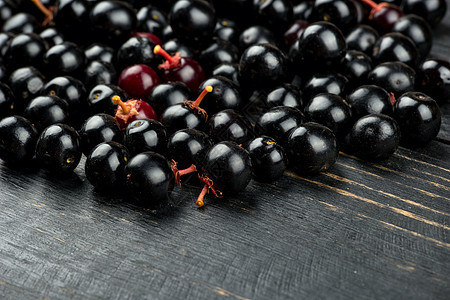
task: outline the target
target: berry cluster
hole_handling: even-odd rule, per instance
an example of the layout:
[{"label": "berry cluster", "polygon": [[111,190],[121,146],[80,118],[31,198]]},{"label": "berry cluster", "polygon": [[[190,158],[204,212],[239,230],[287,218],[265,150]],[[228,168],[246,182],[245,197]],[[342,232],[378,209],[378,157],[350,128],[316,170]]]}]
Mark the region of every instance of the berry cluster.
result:
[{"label": "berry cluster", "polygon": [[24,166],[35,160],[43,167],[58,174],[70,173],[79,165],[82,155],[86,155],[85,176],[98,191],[125,190],[144,205],[157,208],[166,203],[175,185],[183,183],[202,189],[196,203],[202,207],[207,193],[217,197],[233,195],[245,189],[251,180],[270,182],[277,180],[288,168],[302,174],[312,174],[329,170],[337,160],[340,150],[368,160],[388,159],[401,144],[407,147],[422,147],[435,138],[440,129],[441,115],[438,103],[444,103],[450,99],[450,62],[428,57],[432,44],[432,28],[440,22],[447,10],[445,0],[394,0],[382,2],[367,0],[227,0],[158,0],[154,1],[84,0],[2,0],[0,6],[0,157],[9,166]]}]

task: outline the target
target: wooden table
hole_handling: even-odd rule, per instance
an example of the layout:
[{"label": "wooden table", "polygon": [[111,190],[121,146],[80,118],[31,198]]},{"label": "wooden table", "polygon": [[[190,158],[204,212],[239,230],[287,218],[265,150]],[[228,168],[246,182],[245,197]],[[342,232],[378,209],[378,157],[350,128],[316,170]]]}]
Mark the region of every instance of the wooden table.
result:
[{"label": "wooden table", "polygon": [[[19,171],[10,169],[0,164],[0,299],[301,299],[319,298],[340,299],[356,298],[405,299],[450,299],[450,104],[442,105],[443,123],[439,137],[425,148],[412,150],[401,148],[389,160],[379,163],[368,163],[343,153],[330,172],[304,178],[288,171],[275,185],[254,182],[239,196],[226,200],[208,200],[205,208],[197,209],[194,202],[200,190],[189,188],[174,188],[172,209],[157,213],[139,207],[121,199],[97,194],[84,176],[84,161],[70,178],[60,179],[41,171]],[[447,20],[434,31],[436,40],[431,54],[450,59],[450,17],[447,13]]]}]

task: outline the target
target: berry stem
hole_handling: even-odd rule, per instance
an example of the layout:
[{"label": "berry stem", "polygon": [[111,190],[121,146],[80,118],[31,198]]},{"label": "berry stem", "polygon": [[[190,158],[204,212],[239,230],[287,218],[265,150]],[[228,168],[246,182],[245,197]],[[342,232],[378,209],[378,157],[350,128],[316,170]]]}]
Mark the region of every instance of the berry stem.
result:
[{"label": "berry stem", "polygon": [[377,9],[378,7],[380,5],[371,0],[360,0],[363,2],[368,5],[373,9]]},{"label": "berry stem", "polygon": [[215,197],[219,198],[223,197],[223,193],[215,188],[213,182],[208,176],[199,174],[198,176],[199,180],[203,183],[203,188],[196,202],[196,206],[200,207],[204,205],[204,201],[203,200],[206,194],[211,190]]},{"label": "berry stem", "polygon": [[189,167],[185,169],[181,170],[178,170],[177,166],[177,162],[173,160],[170,161],[170,162],[174,175],[175,179],[175,183],[181,186],[181,176],[189,174],[197,171],[197,169],[195,165],[193,164]]},{"label": "berry stem", "polygon": [[395,96],[393,92],[391,92],[390,95],[390,101],[392,105],[394,105],[396,101],[396,100]]},{"label": "berry stem", "polygon": [[164,57],[165,61],[157,67],[160,69],[169,70],[176,67],[180,66],[181,62],[180,52],[176,52],[174,56],[169,55],[160,45],[156,45],[153,50],[154,54],[160,55]]},{"label": "berry stem", "polygon": [[212,92],[212,86],[206,86],[199,96],[198,97],[193,103],[194,108],[195,107],[199,107],[199,106],[206,95],[207,93]]},{"label": "berry stem", "polygon": [[195,165],[193,163],[191,166],[185,169],[181,170],[178,171],[179,176],[181,176],[189,174],[197,171],[197,169]]},{"label": "berry stem", "polygon": [[53,14],[51,10],[46,7],[42,4],[41,0],[31,0],[35,5],[45,16],[45,18],[42,24],[44,26],[50,23],[53,19]]},{"label": "berry stem", "polygon": [[112,102],[115,104],[119,105],[122,109],[122,114],[127,115],[130,111],[130,107],[125,103],[121,100],[120,96],[115,95],[115,96],[112,97]]},{"label": "berry stem", "polygon": [[205,196],[208,192],[209,190],[209,186],[206,184],[204,184],[203,188],[197,200],[196,199],[196,204],[199,208],[200,207],[204,206],[204,202],[203,200]]},{"label": "berry stem", "polygon": [[169,63],[169,64],[173,64],[174,63],[174,59],[159,45],[156,45],[154,48],[154,54],[160,55],[164,57]]}]

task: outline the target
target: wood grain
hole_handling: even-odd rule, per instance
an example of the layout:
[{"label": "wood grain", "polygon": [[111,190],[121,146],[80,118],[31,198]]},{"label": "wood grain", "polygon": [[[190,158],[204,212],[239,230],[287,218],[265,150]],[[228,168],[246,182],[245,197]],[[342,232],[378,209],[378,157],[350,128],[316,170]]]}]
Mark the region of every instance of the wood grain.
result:
[{"label": "wood grain", "polygon": [[0,294],[8,299],[23,298],[161,298],[170,299],[182,297],[210,299],[227,297],[241,299],[316,297],[335,298],[406,298],[411,295],[420,298],[445,298],[449,291],[449,268],[450,239],[448,234],[449,214],[450,146],[434,142],[420,152],[401,148],[391,160],[377,164],[370,164],[346,155],[340,155],[338,162],[329,173],[311,177],[301,177],[289,172],[274,186],[254,182],[238,197],[226,200],[209,199],[205,209],[196,209],[194,203],[198,190],[191,188],[176,189],[173,194],[174,207],[167,211],[157,213],[146,210],[120,199],[112,199],[96,194],[85,180],[81,164],[73,177],[58,180],[42,171],[31,171],[26,174],[3,167],[0,174],[1,203],[0,216]]},{"label": "wood grain", "polygon": [[[170,207],[157,212],[141,208],[120,195],[99,195],[84,177],[84,159],[72,175],[61,179],[40,169],[13,170],[0,163],[0,299],[320,299],[448,299],[450,287],[450,109],[448,104],[442,106],[443,124],[438,138],[425,147],[418,149],[401,148],[388,160],[372,164],[342,152],[330,172],[307,177],[288,172],[275,184],[263,184],[253,181],[243,193],[228,199],[213,199],[208,196],[206,208],[198,209],[194,204],[200,189],[189,187],[174,188]],[[433,47],[433,55],[448,59],[450,44],[450,17],[435,29],[436,42]]]}]

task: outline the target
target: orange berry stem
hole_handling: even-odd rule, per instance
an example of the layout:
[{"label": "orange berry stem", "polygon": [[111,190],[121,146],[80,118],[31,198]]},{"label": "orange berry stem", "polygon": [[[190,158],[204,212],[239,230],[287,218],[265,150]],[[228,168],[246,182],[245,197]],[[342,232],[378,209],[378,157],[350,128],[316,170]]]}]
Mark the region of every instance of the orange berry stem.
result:
[{"label": "orange berry stem", "polygon": [[164,57],[169,63],[169,64],[173,64],[174,63],[174,59],[159,45],[156,45],[154,48],[154,54],[160,55]]},{"label": "orange berry stem", "polygon": [[396,101],[396,100],[395,96],[393,92],[391,92],[390,95],[390,101],[392,105],[394,105]]},{"label": "orange berry stem", "polygon": [[377,9],[378,8],[378,4],[371,0],[360,0],[363,2],[368,5],[373,9]]},{"label": "orange berry stem", "polygon": [[204,184],[203,188],[197,200],[196,199],[196,204],[199,208],[200,207],[204,206],[204,202],[203,200],[205,196],[208,192],[209,190],[209,186],[206,184]]},{"label": "orange berry stem", "polygon": [[36,6],[45,16],[45,18],[42,25],[44,25],[44,26],[51,22],[53,19],[53,14],[51,10],[46,7],[42,4],[41,0],[31,0]]},{"label": "orange berry stem", "polygon": [[197,169],[195,165],[193,164],[189,167],[185,169],[181,170],[178,170],[177,166],[177,162],[173,160],[172,159],[170,163],[173,171],[175,183],[181,186],[181,176],[189,174],[197,171]]},{"label": "orange berry stem", "polygon": [[198,97],[193,103],[194,108],[195,107],[199,107],[203,99],[206,95],[207,93],[212,92],[212,86],[206,86],[199,96]]},{"label": "orange berry stem", "polygon": [[185,169],[181,170],[178,171],[179,176],[181,176],[192,173],[197,171],[197,169],[195,165],[193,163],[191,166]]},{"label": "orange berry stem", "polygon": [[115,104],[119,105],[122,109],[122,113],[125,115],[129,113],[130,111],[130,107],[125,103],[121,100],[120,96],[115,95],[115,96],[112,97],[112,102]]}]

